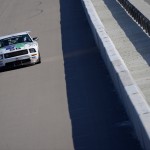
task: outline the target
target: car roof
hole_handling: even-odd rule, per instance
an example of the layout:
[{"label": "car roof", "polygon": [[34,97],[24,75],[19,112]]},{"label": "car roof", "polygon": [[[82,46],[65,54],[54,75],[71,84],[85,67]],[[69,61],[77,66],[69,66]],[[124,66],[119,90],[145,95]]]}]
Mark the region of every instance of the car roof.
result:
[{"label": "car roof", "polygon": [[15,36],[27,34],[31,31],[23,31],[25,32],[14,33],[16,34],[11,34],[3,36],[0,37],[0,40],[3,39]]}]

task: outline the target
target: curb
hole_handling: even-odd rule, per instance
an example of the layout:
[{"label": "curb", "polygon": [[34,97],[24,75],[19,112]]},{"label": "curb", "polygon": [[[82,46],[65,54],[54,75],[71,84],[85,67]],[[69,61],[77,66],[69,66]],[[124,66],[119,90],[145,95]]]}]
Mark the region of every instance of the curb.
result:
[{"label": "curb", "polygon": [[136,84],[129,71],[114,45],[112,41],[106,32],[104,27],[99,17],[98,16],[96,11],[91,1],[92,0],[81,0],[88,20],[94,36],[97,45],[99,49],[105,63],[107,67],[111,77],[119,95],[119,96],[122,101],[130,119],[132,123],[138,138],[142,146],[145,150],[150,150],[150,108],[145,99],[144,96]]}]

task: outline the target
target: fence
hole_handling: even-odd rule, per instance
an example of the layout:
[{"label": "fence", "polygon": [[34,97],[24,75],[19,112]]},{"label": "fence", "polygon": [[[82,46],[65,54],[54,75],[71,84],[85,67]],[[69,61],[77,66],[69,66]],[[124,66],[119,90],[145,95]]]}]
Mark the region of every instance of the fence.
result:
[{"label": "fence", "polygon": [[131,16],[142,28],[150,37],[150,20],[145,17],[140,11],[127,0],[116,0],[121,4],[119,5],[123,5],[121,6],[125,8],[124,9],[130,14],[128,15],[132,15]]}]

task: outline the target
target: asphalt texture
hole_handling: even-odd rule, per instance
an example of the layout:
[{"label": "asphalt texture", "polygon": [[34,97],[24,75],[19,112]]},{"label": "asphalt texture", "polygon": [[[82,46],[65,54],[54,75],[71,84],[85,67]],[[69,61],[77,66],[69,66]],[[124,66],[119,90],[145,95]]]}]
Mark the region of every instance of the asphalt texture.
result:
[{"label": "asphalt texture", "polygon": [[60,0],[61,21],[62,39],[62,44],[63,50],[66,79],[67,90],[69,109],[72,125],[73,136],[74,146],[76,150],[134,150],[141,150],[141,147],[137,139],[131,124],[127,115],[116,93],[108,72],[98,50],[94,41],[93,36],[80,1],[81,0],[68,0],[64,1]]},{"label": "asphalt texture", "polygon": [[146,2],[150,5],[150,0],[143,0]]},{"label": "asphalt texture", "polygon": [[43,1],[35,0],[0,0],[0,36],[4,35],[28,30],[32,31],[32,36],[38,36],[42,63],[37,65],[6,71],[0,73],[0,144],[0,150],[73,150],[72,131],[71,123],[69,115],[66,91],[65,75],[64,72],[62,51],[60,23],[60,6],[58,0],[41,0]]}]

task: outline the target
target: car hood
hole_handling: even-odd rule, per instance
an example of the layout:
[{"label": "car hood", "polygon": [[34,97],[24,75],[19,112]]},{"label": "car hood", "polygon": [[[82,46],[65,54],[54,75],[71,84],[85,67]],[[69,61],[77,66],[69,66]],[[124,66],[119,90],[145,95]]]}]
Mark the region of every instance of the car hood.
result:
[{"label": "car hood", "polygon": [[20,43],[12,45],[7,46],[2,48],[0,48],[0,54],[2,54],[14,51],[26,49],[32,48],[36,48],[37,47],[37,43],[33,42],[29,42],[27,43]]}]

